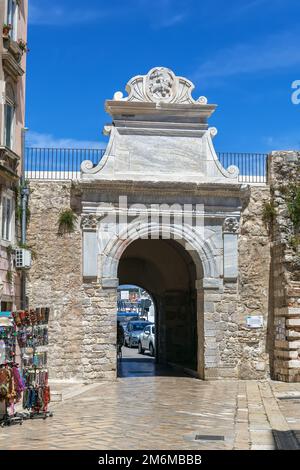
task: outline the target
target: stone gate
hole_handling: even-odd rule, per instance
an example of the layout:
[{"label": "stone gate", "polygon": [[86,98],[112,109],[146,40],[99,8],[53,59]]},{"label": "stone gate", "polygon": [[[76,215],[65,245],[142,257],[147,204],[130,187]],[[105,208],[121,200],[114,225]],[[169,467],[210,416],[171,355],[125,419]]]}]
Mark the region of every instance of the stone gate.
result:
[{"label": "stone gate", "polygon": [[[112,124],[104,128],[110,140],[104,155],[96,166],[89,161],[82,161],[80,178],[75,181],[59,181],[54,178],[31,181],[31,219],[29,229],[29,242],[38,254],[29,275],[28,296],[32,305],[51,305],[49,362],[52,377],[90,382],[116,378],[116,296],[119,283],[136,284],[146,289],[154,297],[157,313],[157,345],[159,362],[175,364],[201,379],[224,378],[267,378],[270,371],[270,352],[274,350],[274,312],[270,309],[271,247],[268,229],[262,219],[264,204],[270,200],[270,187],[264,183],[253,186],[240,181],[238,167],[223,168],[214,149],[213,139],[217,131],[207,123],[217,107],[201,96],[197,101],[192,97],[193,84],[185,78],[176,76],[169,68],[157,67],[144,76],[136,76],[126,85],[127,97],[118,91],[106,104],[106,110],[112,118]],[[76,230],[68,234],[58,234],[58,215],[65,208],[72,208],[79,218]]]}]

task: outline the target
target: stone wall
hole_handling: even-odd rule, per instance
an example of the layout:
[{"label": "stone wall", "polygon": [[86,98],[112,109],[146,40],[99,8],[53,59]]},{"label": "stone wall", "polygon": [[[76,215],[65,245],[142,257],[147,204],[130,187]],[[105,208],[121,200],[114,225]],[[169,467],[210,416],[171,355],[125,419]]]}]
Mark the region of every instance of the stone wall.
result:
[{"label": "stone wall", "polygon": [[[237,313],[239,327],[238,332],[240,354],[239,379],[262,378],[269,374],[269,358],[272,329],[269,325],[272,321],[269,315],[269,287],[270,265],[270,243],[268,229],[263,221],[263,211],[264,205],[270,198],[270,192],[268,187],[260,187],[252,186],[249,195],[245,197],[242,214],[241,229],[239,243],[239,283],[238,287],[239,299]],[[246,326],[246,316],[263,316],[264,328],[252,329]]]},{"label": "stone wall", "polygon": [[291,241],[296,232],[289,215],[286,198],[286,189],[292,184],[300,184],[300,152],[273,152],[269,158],[269,178],[273,203],[276,215],[271,227],[272,235],[272,310],[274,317],[275,332],[274,357],[274,368],[273,375],[275,379],[290,382],[300,382],[300,249],[292,245]]},{"label": "stone wall", "polygon": [[[224,292],[213,291],[205,294],[205,319],[211,324],[210,330],[205,332],[207,347],[217,350],[212,370],[208,369],[206,373],[206,378],[213,378],[217,376],[226,378],[257,379],[262,379],[269,376],[270,335],[272,331],[269,324],[269,285],[270,263],[270,244],[268,230],[262,219],[264,203],[270,199],[269,187],[250,187],[245,194],[242,212],[239,241],[239,272],[238,283],[224,283]],[[247,326],[247,316],[263,316],[264,324],[262,328],[253,329]],[[207,303],[211,304],[209,310]]]},{"label": "stone wall", "polygon": [[[51,307],[50,330],[50,352],[49,363],[51,377],[56,379],[88,381],[110,380],[116,377],[115,343],[116,339],[116,289],[103,289],[95,282],[83,283],[82,270],[82,234],[80,224],[81,202],[81,193],[69,182],[45,182],[32,181],[30,201],[32,215],[28,232],[28,244],[33,247],[37,255],[30,273],[28,283],[28,296],[32,307],[47,305]],[[268,326],[270,251],[268,232],[262,220],[264,202],[269,200],[270,195],[268,187],[253,187],[245,192],[239,240],[239,274],[238,283],[225,283],[223,291],[211,289],[205,291],[205,336],[206,378],[231,377],[247,379],[268,377],[269,371],[269,334],[274,330]],[[79,216],[75,233],[58,235],[58,219],[60,211],[72,207]],[[252,329],[246,326],[247,315],[262,315],[264,319],[264,328]]]},{"label": "stone wall", "polygon": [[[79,219],[74,233],[58,235],[58,218],[61,211],[71,207],[79,213],[79,199],[80,195],[73,190],[71,182],[32,182],[30,184],[31,193],[30,197],[31,217],[28,233],[28,245],[32,247],[36,255],[33,265],[28,278],[27,293],[31,307],[46,306],[52,307],[49,328],[49,366],[51,378],[68,380],[91,381],[98,379],[112,378],[115,350],[113,345],[115,330],[115,307],[116,301],[115,292],[99,292],[99,286],[91,284],[82,284],[82,245],[80,223]],[[110,312],[114,313],[110,319]]]}]

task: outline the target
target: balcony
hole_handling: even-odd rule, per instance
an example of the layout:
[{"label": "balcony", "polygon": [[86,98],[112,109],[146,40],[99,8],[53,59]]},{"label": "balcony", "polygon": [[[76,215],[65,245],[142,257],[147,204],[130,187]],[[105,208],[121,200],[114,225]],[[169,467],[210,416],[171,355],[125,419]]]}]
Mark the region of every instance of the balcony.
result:
[{"label": "balcony", "polygon": [[0,146],[0,173],[5,173],[5,175],[13,178],[17,178],[18,176],[18,172],[17,172],[20,159],[20,157],[13,151],[9,148],[5,146]]},{"label": "balcony", "polygon": [[3,36],[3,43],[4,49],[2,57],[3,63],[3,68],[7,73],[15,78],[17,78],[23,75],[24,71],[20,65],[20,63],[22,58],[23,52],[20,48],[17,42],[12,39],[8,36]]},{"label": "balcony", "polygon": [[[97,165],[106,151],[102,149],[74,149],[52,148],[27,148],[25,155],[25,174],[28,179],[43,180],[79,180],[81,175],[80,171],[81,163],[85,160],[89,160],[95,165]],[[236,166],[240,169],[239,179],[240,183],[259,184],[265,184],[267,181],[267,154],[259,153],[230,153],[218,152],[218,158],[225,169],[232,165]]]}]

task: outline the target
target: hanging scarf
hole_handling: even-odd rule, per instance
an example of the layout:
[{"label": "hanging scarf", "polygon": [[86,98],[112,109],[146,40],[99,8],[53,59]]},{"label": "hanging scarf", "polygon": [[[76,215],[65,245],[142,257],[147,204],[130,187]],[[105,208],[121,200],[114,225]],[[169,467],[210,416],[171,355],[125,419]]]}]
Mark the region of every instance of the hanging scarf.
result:
[{"label": "hanging scarf", "polygon": [[22,379],[19,371],[17,367],[13,367],[12,370],[12,374],[14,382],[14,386],[16,395],[16,401],[20,401],[22,394],[25,388],[25,386]]}]

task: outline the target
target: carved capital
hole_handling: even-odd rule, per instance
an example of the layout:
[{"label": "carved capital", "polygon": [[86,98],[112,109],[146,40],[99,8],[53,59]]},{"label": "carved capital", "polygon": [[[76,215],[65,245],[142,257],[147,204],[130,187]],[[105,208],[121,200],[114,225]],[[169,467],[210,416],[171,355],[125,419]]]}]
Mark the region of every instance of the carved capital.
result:
[{"label": "carved capital", "polygon": [[223,225],[223,229],[224,233],[228,233],[237,234],[239,231],[239,222],[237,218],[233,217],[229,217],[227,218],[226,218]]},{"label": "carved capital", "polygon": [[81,218],[81,228],[84,230],[96,230],[98,226],[99,221],[101,220],[101,216],[97,216],[93,214],[88,214],[90,215],[83,215]]}]

